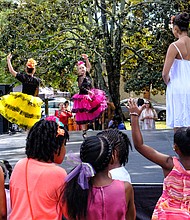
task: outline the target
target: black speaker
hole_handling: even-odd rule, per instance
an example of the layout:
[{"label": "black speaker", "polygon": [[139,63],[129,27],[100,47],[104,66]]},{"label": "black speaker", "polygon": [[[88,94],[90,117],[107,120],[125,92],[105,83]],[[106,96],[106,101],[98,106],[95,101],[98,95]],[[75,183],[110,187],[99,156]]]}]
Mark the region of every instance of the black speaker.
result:
[{"label": "black speaker", "polygon": [[7,133],[9,130],[9,126],[10,122],[7,121],[9,120],[6,120],[1,114],[0,116],[0,134]]},{"label": "black speaker", "polygon": [[8,84],[0,84],[0,96],[6,95],[7,94],[11,92],[13,87],[11,83],[10,85]]},{"label": "black speaker", "polygon": [[[9,120],[6,120],[1,114],[0,117],[0,134],[7,133],[9,131],[9,127],[11,124],[11,123],[7,121]],[[9,93],[12,92],[13,84],[0,84],[0,97]]]}]

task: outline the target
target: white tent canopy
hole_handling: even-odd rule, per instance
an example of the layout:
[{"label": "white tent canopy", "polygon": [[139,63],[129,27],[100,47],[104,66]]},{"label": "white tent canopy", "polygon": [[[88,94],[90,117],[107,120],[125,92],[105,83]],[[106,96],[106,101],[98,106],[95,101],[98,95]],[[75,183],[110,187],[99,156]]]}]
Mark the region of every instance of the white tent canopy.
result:
[{"label": "white tent canopy", "polygon": [[[45,99],[57,97],[61,97],[70,98],[70,92],[67,92],[63,91],[65,92],[58,90],[54,90],[51,86],[50,88],[48,87],[40,87],[39,90],[39,96],[41,99]],[[22,85],[18,85],[20,86],[17,86],[13,88],[13,92],[21,92],[22,90]]]}]

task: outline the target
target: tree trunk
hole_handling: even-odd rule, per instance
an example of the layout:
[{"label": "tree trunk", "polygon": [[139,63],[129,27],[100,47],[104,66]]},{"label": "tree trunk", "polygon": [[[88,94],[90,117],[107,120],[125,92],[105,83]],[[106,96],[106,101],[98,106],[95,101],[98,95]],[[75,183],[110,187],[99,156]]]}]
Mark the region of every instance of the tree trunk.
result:
[{"label": "tree trunk", "polygon": [[104,49],[105,53],[106,69],[108,76],[108,81],[109,91],[110,95],[115,107],[115,114],[119,114],[122,118],[122,113],[120,105],[120,89],[119,91],[120,85],[120,74],[121,66],[120,61],[121,49],[121,45],[122,29],[119,28],[119,25],[115,27],[111,25],[111,28],[108,24],[106,15],[105,10],[106,12],[106,4],[105,0],[101,0],[101,4],[102,10],[101,9],[102,28],[104,35]]}]

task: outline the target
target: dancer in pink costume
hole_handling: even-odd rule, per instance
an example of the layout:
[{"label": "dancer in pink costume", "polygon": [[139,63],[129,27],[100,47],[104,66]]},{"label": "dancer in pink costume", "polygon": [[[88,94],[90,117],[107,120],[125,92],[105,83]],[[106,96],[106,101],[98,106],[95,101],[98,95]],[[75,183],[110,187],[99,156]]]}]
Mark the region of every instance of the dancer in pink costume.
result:
[{"label": "dancer in pink costume", "polygon": [[85,60],[86,64],[82,61],[78,61],[77,65],[78,77],[77,79],[79,88],[79,93],[74,95],[71,99],[75,102],[74,103],[72,111],[74,113],[76,113],[75,120],[80,130],[86,130],[86,124],[89,123],[94,122],[94,120],[100,116],[107,107],[106,96],[105,92],[101,90],[93,88],[92,87],[92,80],[89,74],[91,67],[91,65],[86,54],[82,54],[83,59]]}]

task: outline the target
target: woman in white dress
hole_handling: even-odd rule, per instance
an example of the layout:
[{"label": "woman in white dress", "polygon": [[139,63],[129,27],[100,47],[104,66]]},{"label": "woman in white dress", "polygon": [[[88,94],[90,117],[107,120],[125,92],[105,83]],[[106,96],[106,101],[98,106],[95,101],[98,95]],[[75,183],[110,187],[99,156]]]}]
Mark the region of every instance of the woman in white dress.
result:
[{"label": "woman in white dress", "polygon": [[145,101],[145,107],[142,111],[141,116],[141,121],[143,122],[142,125],[142,129],[144,130],[148,130],[155,129],[155,120],[159,119],[158,118],[157,114],[150,101],[146,100],[148,101]]},{"label": "woman in white dress", "polygon": [[163,79],[167,86],[166,99],[166,105],[167,109],[166,122],[167,126],[174,128],[174,132],[181,127],[186,127],[190,126],[190,39],[188,36],[188,32],[190,17],[189,13],[182,13],[171,17],[171,25],[172,31],[174,35],[178,40],[172,43],[169,47],[167,52],[162,74]]}]

